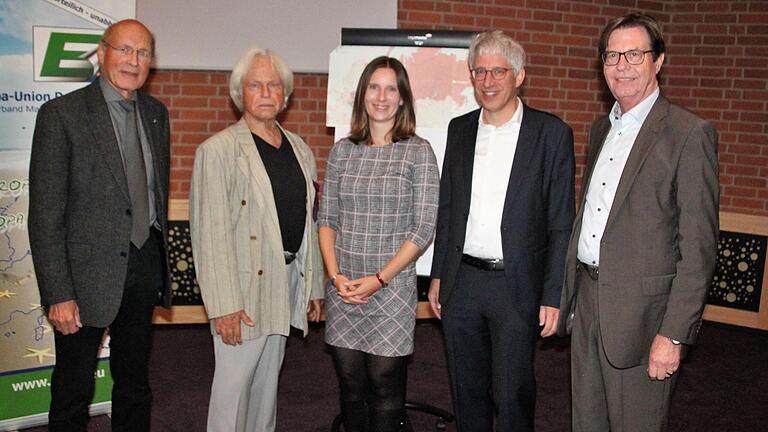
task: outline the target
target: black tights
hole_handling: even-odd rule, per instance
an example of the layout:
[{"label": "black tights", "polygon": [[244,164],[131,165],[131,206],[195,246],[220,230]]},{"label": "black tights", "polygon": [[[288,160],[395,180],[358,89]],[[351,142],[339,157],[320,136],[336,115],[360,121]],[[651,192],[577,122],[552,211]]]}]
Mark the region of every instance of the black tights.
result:
[{"label": "black tights", "polygon": [[405,401],[405,356],[397,357],[387,357],[370,354],[356,350],[330,346],[333,359],[340,386],[340,400],[343,412],[355,409],[362,409],[367,406],[370,416],[371,430],[379,430],[377,423],[379,417],[397,417],[402,415]]}]

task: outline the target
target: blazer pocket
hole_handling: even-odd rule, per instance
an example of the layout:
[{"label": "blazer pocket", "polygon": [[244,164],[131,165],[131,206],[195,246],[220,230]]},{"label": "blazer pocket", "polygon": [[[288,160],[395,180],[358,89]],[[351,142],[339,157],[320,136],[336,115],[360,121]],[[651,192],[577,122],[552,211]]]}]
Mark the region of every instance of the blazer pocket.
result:
[{"label": "blazer pocket", "polygon": [[642,293],[649,296],[669,294],[675,274],[646,277],[642,279]]}]

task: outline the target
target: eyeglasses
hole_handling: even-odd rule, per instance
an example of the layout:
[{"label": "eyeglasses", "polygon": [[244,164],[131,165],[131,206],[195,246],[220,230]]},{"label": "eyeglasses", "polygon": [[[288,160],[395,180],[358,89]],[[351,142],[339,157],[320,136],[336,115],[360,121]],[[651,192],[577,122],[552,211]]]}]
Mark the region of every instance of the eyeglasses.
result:
[{"label": "eyeglasses", "polygon": [[604,65],[609,66],[617,65],[619,62],[621,57],[623,55],[628,64],[637,65],[644,63],[645,54],[653,52],[653,50],[642,50],[634,49],[623,52],[611,51],[602,52],[601,57]]},{"label": "eyeglasses", "polygon": [[245,84],[245,87],[249,90],[255,92],[260,92],[265,85],[270,92],[274,92],[283,89],[283,84],[279,81],[270,81],[265,83],[257,81],[252,81]]},{"label": "eyeglasses", "polygon": [[119,47],[116,47],[104,40],[100,41],[108,47],[116,51],[123,56],[130,57],[136,52],[139,58],[144,61],[148,61],[151,60],[153,55],[152,52],[146,49],[136,49],[132,47],[127,45],[123,45]]},{"label": "eyeglasses", "polygon": [[506,75],[508,71],[515,70],[512,68],[496,67],[489,69],[483,67],[479,67],[471,70],[471,74],[473,79],[481,81],[485,79],[489,72],[494,80],[499,80],[503,79]]}]

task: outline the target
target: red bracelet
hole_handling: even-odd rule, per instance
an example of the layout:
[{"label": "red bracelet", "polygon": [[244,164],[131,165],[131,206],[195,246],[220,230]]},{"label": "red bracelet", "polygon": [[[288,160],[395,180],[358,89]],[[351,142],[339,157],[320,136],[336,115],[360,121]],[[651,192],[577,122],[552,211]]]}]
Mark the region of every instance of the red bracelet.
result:
[{"label": "red bracelet", "polygon": [[379,272],[378,271],[375,275],[382,288],[384,288],[388,286],[388,283],[385,282],[381,276]]}]

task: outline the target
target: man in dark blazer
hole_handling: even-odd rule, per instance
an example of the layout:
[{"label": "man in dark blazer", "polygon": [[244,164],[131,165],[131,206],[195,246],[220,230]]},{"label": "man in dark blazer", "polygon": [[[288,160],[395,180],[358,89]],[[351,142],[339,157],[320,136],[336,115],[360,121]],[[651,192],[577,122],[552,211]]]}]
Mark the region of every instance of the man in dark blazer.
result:
[{"label": "man in dark blazer", "polygon": [[616,101],[609,115],[596,121],[591,128],[582,199],[567,254],[565,286],[563,290],[559,333],[571,332],[573,431],[657,431],[666,430],[670,398],[684,346],[695,343],[707,292],[714,270],[717,250],[719,189],[718,180],[717,134],[710,124],[668,101],[659,91],[657,75],[665,59],[665,46],[659,23],[645,14],[631,14],[610,21],[601,35],[599,46],[605,79]]},{"label": "man in dark blazer", "polygon": [[110,367],[114,384],[112,396],[112,425],[114,431],[149,431],[151,398],[147,370],[153,309],[161,293],[166,306],[170,305],[170,286],[167,280],[167,257],[165,245],[169,170],[169,126],[167,109],[159,101],[138,91],[147,78],[154,49],[154,38],[145,26],[134,20],[126,20],[114,24],[106,30],[97,50],[101,76],[91,85],[43,104],[38,114],[31,154],[29,235],[42,303],[55,330],[56,362],[52,378],[49,431],[85,431],[93,389],[98,350],[107,327],[110,335]]},{"label": "man in dark blazer", "polygon": [[482,108],[451,120],[441,178],[440,201],[429,297],[432,310],[442,320],[447,349],[458,431],[493,431],[510,431],[532,431],[534,426],[535,384],[533,366],[534,347],[538,332],[545,337],[555,333],[565,253],[574,215],[574,166],[572,130],[556,116],[524,106],[516,94],[525,77],[523,48],[499,31],[479,34],[470,45],[469,64],[476,99]]}]

